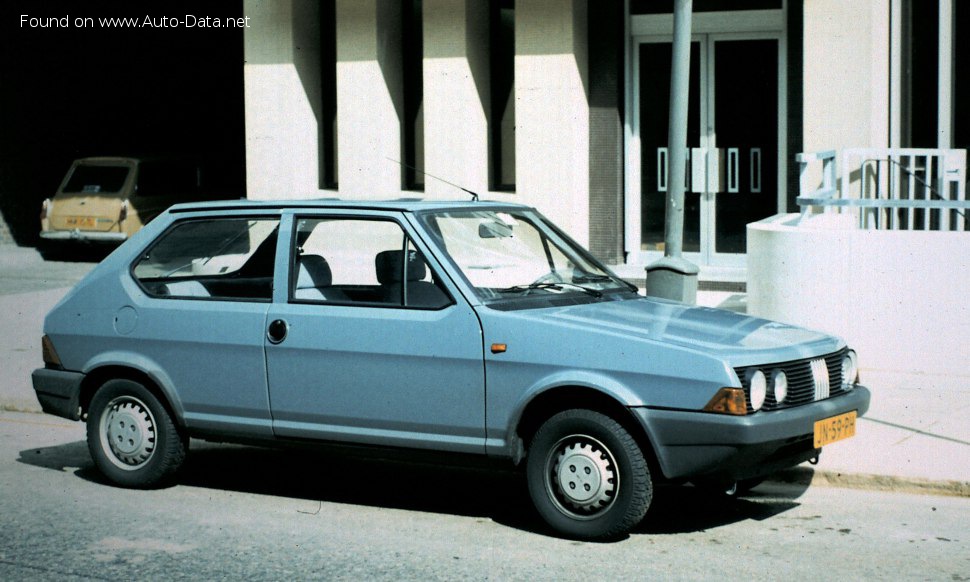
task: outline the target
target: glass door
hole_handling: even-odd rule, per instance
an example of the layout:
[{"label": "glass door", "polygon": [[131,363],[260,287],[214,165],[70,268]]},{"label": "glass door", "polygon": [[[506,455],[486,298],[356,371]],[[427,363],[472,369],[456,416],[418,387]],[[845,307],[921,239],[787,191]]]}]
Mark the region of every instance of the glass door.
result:
[{"label": "glass door", "polygon": [[[684,249],[687,258],[701,265],[743,266],[746,249],[746,224],[777,213],[785,202],[779,198],[780,89],[779,74],[780,41],[777,35],[755,35],[695,34],[691,47],[687,174],[686,179]],[[646,263],[660,256],[664,249],[664,218],[667,195],[667,167],[669,156],[667,145],[671,57],[672,47],[669,37],[641,38],[636,45],[637,98],[634,130],[639,136],[639,197],[634,224],[639,224],[639,246],[641,259]]]}]

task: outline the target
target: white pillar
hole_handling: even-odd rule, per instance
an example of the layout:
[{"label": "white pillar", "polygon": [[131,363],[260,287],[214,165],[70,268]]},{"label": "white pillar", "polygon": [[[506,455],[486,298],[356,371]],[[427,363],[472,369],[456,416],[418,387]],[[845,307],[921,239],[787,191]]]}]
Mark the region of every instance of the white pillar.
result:
[{"label": "white pillar", "polygon": [[397,161],[402,161],[401,134],[401,120],[403,116],[402,48],[401,7],[399,2],[379,0],[336,0],[337,70],[338,176],[340,197],[356,199],[375,199],[401,196],[403,171]]},{"label": "white pillar", "polygon": [[321,98],[319,5],[313,0],[244,0],[244,12],[249,18],[252,28],[245,30],[244,45],[245,62],[244,71],[247,173],[248,197],[254,199],[280,199],[318,196],[320,159],[320,108]]},{"label": "white pillar", "polygon": [[589,244],[589,110],[587,88],[587,51],[586,0],[518,0],[515,5],[515,46],[516,148],[516,191],[522,201],[535,206],[582,244]]},{"label": "white pillar", "polygon": [[[423,5],[423,90],[425,141],[425,171],[484,195],[489,185],[489,126],[490,106],[489,16],[488,3],[480,0],[424,0]],[[432,178],[425,178],[425,192],[430,197],[455,199],[467,196],[463,192]]]},{"label": "white pillar", "polygon": [[804,152],[853,147],[888,147],[890,143],[889,117],[890,103],[890,57],[891,53],[890,16],[891,0],[875,0],[864,2],[846,2],[842,0],[815,0],[804,3],[804,75],[803,84],[804,106]]}]

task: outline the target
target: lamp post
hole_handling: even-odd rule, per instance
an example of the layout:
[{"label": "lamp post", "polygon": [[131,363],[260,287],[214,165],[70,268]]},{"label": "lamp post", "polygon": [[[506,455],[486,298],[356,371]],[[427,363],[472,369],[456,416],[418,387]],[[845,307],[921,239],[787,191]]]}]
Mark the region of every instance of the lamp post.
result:
[{"label": "lamp post", "polygon": [[646,289],[648,296],[670,299],[687,303],[696,303],[698,267],[682,257],[683,243],[689,85],[692,0],[674,0],[672,59],[668,141],[669,155],[665,225],[665,250],[662,258],[646,267],[647,278]]}]

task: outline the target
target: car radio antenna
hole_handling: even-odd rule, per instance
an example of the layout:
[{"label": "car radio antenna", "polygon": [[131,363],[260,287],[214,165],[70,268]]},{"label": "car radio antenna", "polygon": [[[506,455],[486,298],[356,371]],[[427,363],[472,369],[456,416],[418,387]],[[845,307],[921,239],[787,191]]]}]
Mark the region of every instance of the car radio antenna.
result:
[{"label": "car radio antenna", "polygon": [[455,188],[462,190],[471,196],[473,202],[479,202],[479,194],[466,188],[437,176],[418,169],[410,165],[388,157],[387,159],[404,167],[420,173],[425,176],[432,178]]}]

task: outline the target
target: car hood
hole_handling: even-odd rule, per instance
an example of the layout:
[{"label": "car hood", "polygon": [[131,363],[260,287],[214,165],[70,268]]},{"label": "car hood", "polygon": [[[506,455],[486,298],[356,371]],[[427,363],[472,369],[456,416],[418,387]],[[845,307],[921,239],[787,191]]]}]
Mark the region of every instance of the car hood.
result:
[{"label": "car hood", "polygon": [[520,315],[548,324],[630,339],[667,344],[689,349],[726,360],[735,366],[788,361],[818,356],[839,350],[845,345],[839,338],[816,331],[724,310],[691,306],[676,302],[641,297],[620,300],[520,311]]}]

